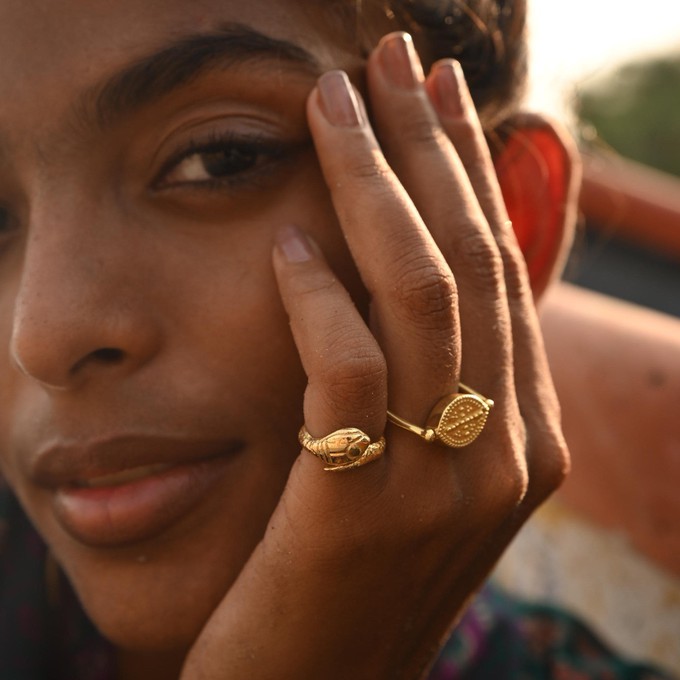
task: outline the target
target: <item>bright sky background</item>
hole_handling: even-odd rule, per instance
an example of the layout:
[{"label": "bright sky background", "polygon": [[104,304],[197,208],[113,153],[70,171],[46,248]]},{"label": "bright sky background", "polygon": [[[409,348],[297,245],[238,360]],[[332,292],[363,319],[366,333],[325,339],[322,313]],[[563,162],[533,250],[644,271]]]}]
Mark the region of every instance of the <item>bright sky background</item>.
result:
[{"label": "bright sky background", "polygon": [[675,48],[680,53],[680,0],[529,0],[532,55],[532,86],[528,101],[529,107],[559,115],[563,101],[573,89],[574,83],[585,78],[593,77],[619,63],[627,61],[641,54],[653,54]]}]

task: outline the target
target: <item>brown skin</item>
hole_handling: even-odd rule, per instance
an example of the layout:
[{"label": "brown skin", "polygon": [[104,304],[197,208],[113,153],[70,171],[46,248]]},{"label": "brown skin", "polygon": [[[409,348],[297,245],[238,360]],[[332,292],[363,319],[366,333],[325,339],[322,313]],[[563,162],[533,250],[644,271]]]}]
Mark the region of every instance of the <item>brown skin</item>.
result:
[{"label": "brown skin", "polygon": [[635,547],[669,571],[680,575],[680,531],[677,521],[680,511],[680,498],[678,494],[680,423],[676,417],[680,388],[680,321],[676,318],[564,284],[553,289],[541,307],[541,320],[554,377],[563,412],[564,431],[572,453],[573,471],[560,493],[560,498],[592,520],[625,533]]},{"label": "brown skin", "polygon": [[[313,69],[271,59],[215,70],[99,130],[72,114],[81,92],[185,33],[211,30],[231,19],[304,48],[316,58],[319,71],[340,67],[359,79],[362,64],[319,11],[294,0],[90,3],[11,1],[0,7],[0,86],[3,90],[1,197],[9,218],[0,257],[1,340],[9,349],[0,370],[2,471],[71,579],[94,622],[121,650],[121,678],[177,676],[196,678],[420,678],[442,638],[521,523],[565,475],[566,455],[523,262],[511,231],[476,114],[450,63],[439,64],[423,86],[419,65],[406,66],[399,60],[400,35],[382,43],[367,65],[368,93],[389,169],[368,124],[350,125],[354,112],[337,76],[326,77],[318,90]],[[188,510],[153,532],[116,542],[116,517],[109,527],[110,546],[72,530],[59,513],[56,489],[41,486],[35,475],[36,454],[52,442],[95,442],[124,432],[240,444],[218,481]],[[386,407],[419,424],[442,394],[454,392],[461,377],[497,402],[486,429],[477,442],[456,453],[385,425]],[[186,161],[157,178],[172,154],[225,130],[284,141],[283,161],[260,155],[256,169],[215,190],[194,182],[196,166]],[[389,446],[384,457],[361,470],[331,475],[295,442],[302,419],[315,437],[352,424],[375,438],[385,431]],[[372,301],[369,326],[366,319],[366,287]]]}]

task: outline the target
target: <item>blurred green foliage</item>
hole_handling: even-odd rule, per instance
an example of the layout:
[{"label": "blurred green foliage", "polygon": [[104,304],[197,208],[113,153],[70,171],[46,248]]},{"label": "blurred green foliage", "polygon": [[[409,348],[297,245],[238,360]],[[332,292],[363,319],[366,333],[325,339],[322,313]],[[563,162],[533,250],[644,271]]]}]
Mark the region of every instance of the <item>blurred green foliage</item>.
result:
[{"label": "blurred green foliage", "polygon": [[577,98],[577,109],[584,133],[584,141],[598,139],[622,155],[673,174],[680,176],[680,53],[623,65],[608,75],[593,80],[581,86]]}]

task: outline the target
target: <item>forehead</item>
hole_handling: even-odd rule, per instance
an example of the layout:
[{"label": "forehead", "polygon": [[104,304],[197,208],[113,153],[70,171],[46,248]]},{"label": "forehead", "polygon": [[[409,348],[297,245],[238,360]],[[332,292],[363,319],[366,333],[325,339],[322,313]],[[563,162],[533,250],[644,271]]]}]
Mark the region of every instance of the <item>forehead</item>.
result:
[{"label": "forehead", "polygon": [[172,37],[188,28],[209,29],[221,21],[236,21],[256,25],[273,33],[296,34],[300,40],[313,42],[317,31],[322,30],[324,17],[344,15],[337,8],[352,5],[354,0],[144,0],[25,0],[1,0],[0,5],[0,34],[3,46],[22,53],[30,61],[30,53],[39,54],[46,50],[59,55],[70,52],[73,47],[85,49],[108,49],[112,46],[131,46],[155,33]]},{"label": "forehead", "polygon": [[355,43],[349,31],[339,31],[334,7],[339,4],[336,0],[320,1],[298,0],[59,0],[0,0],[0,96],[4,103],[17,103],[39,92],[43,110],[53,97],[56,102],[64,98],[65,89],[85,86],[105,74],[186,37],[218,31],[225,25],[236,23],[252,28],[270,37],[292,43],[313,55],[321,70],[338,65],[339,54],[353,54]]}]

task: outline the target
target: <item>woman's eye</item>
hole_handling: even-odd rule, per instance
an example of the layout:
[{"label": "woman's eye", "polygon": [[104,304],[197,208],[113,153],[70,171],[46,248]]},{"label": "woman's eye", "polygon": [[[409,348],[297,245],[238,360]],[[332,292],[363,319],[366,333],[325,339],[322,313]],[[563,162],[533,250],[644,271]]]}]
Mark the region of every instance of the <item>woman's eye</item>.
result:
[{"label": "woman's eye", "polygon": [[227,147],[223,149],[193,153],[179,162],[171,172],[166,175],[167,184],[210,182],[244,172],[255,166],[258,161],[258,153],[252,150]]},{"label": "woman's eye", "polygon": [[271,140],[242,139],[226,138],[193,143],[170,159],[163,167],[155,183],[158,188],[163,189],[182,186],[191,186],[207,188],[221,188],[255,179],[261,174],[272,168],[275,162],[284,158],[291,149],[285,144]]}]

